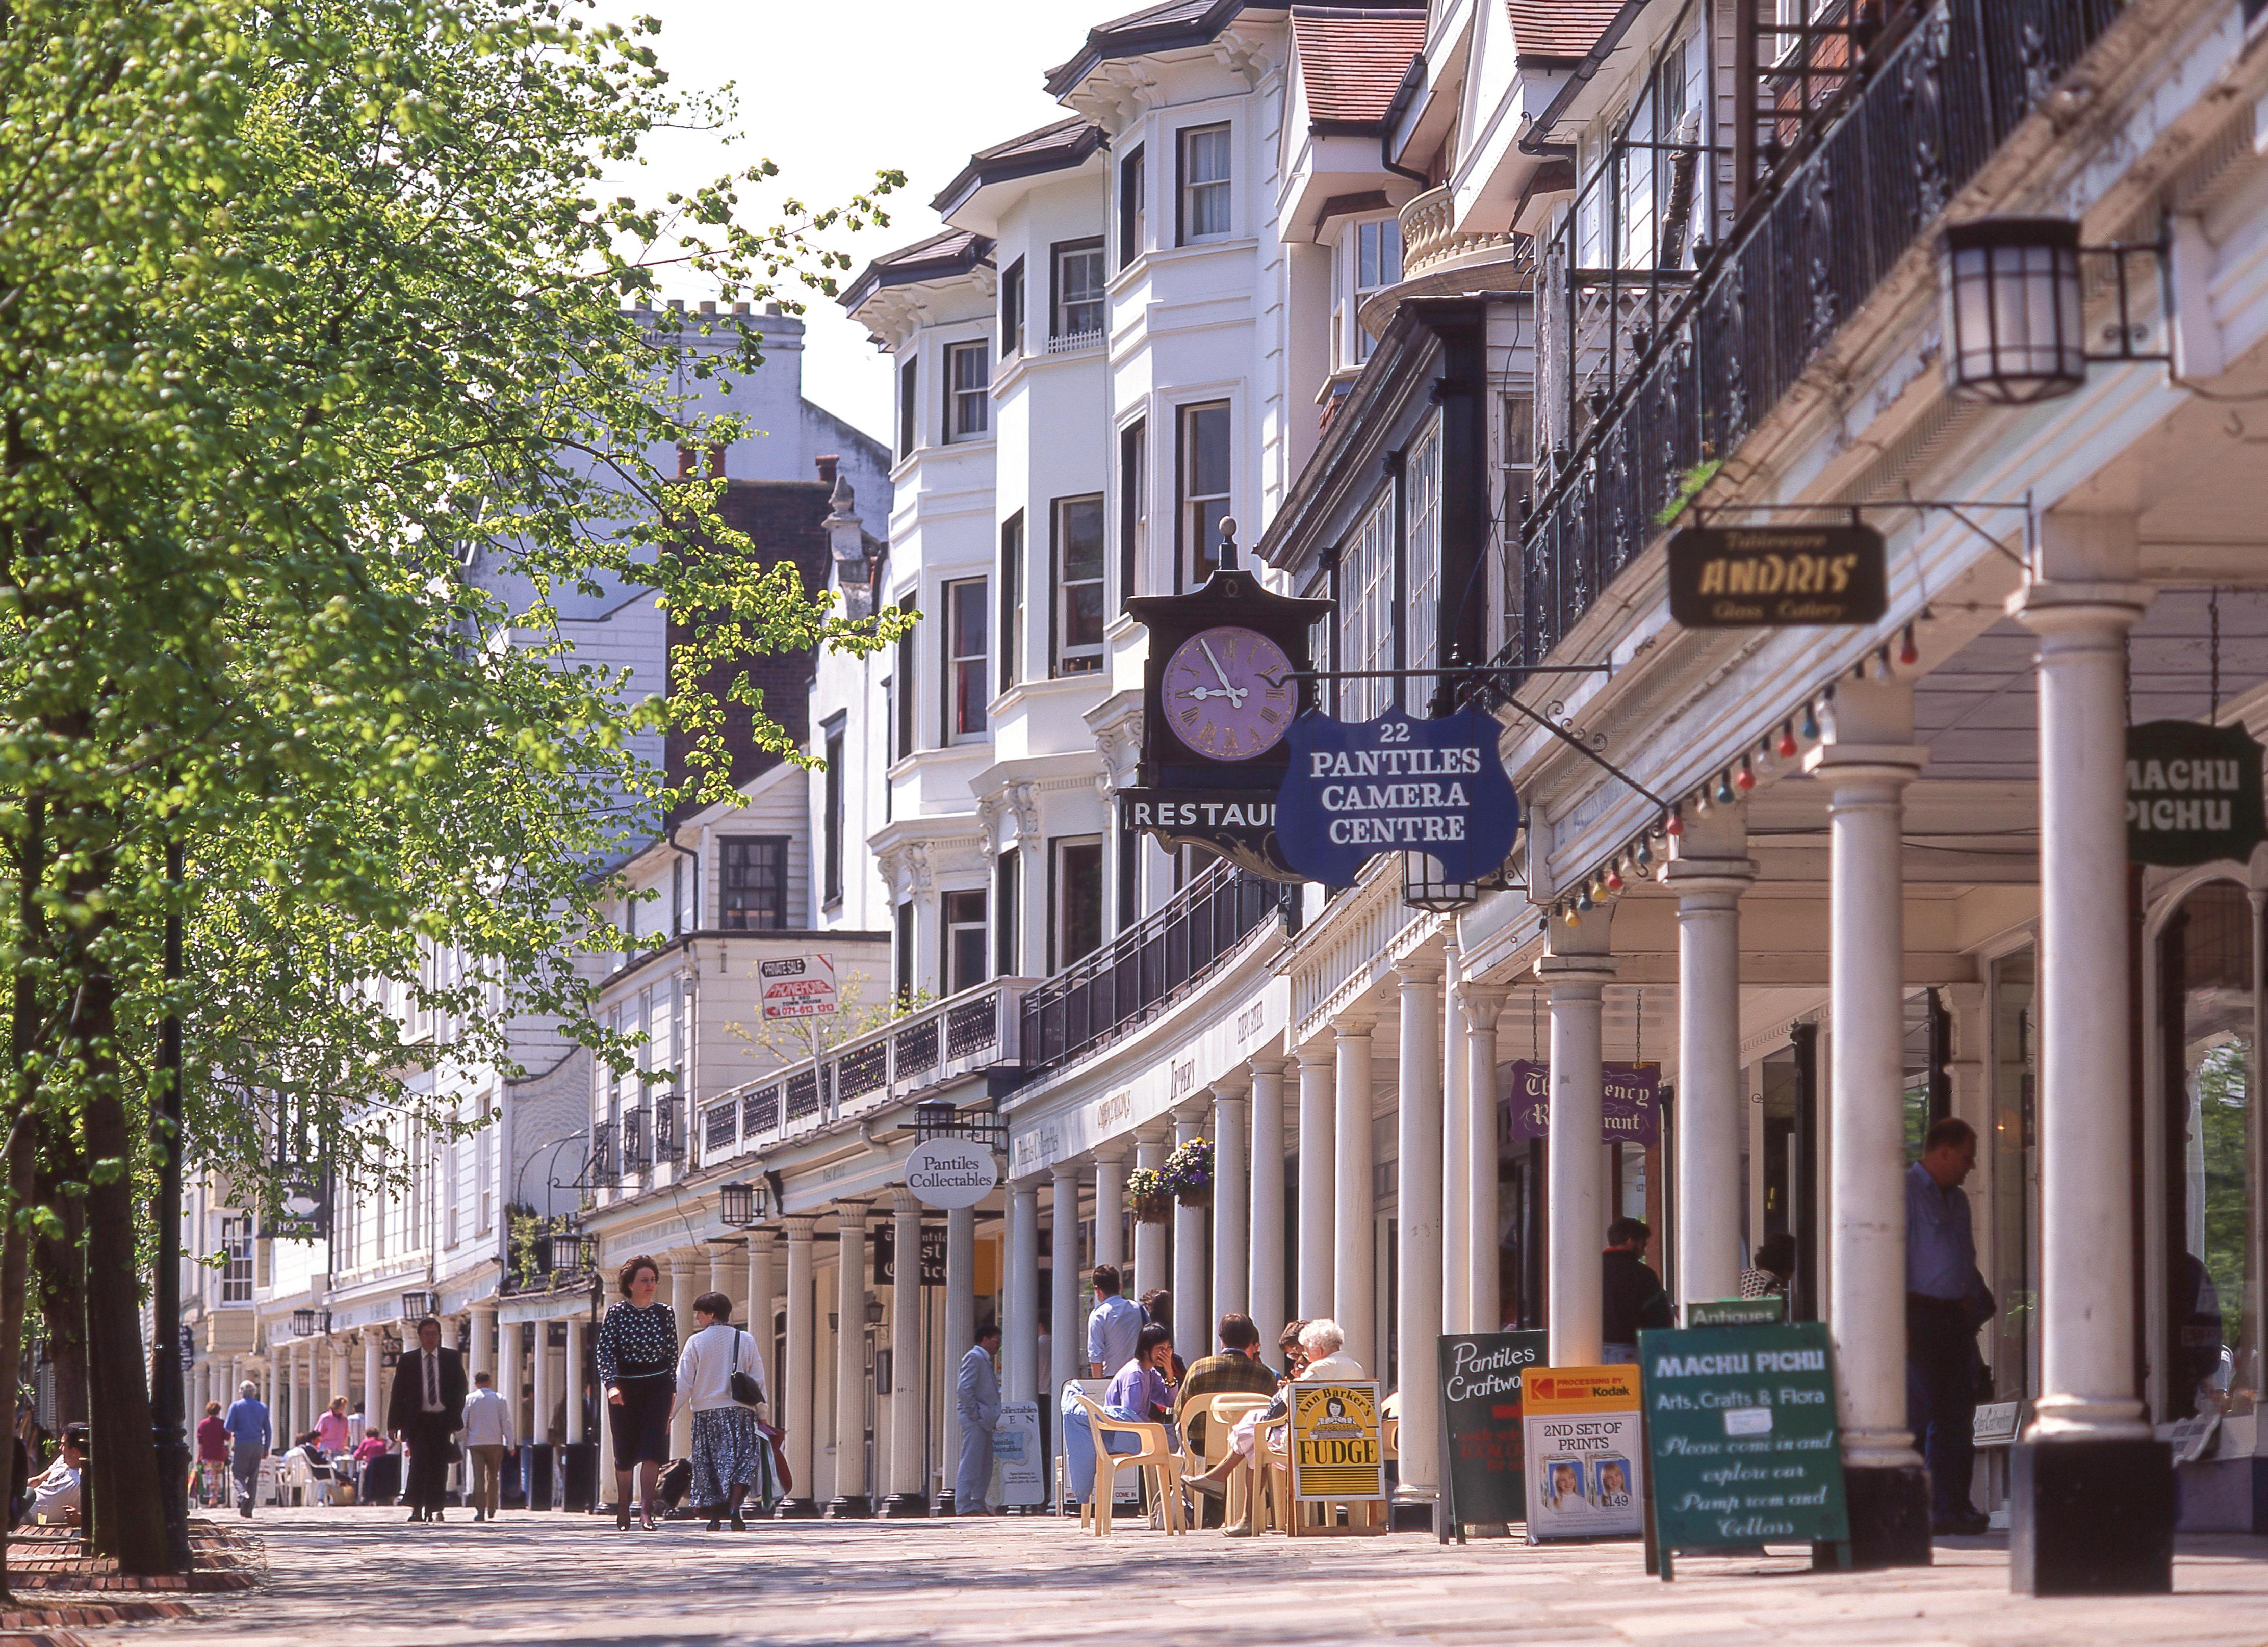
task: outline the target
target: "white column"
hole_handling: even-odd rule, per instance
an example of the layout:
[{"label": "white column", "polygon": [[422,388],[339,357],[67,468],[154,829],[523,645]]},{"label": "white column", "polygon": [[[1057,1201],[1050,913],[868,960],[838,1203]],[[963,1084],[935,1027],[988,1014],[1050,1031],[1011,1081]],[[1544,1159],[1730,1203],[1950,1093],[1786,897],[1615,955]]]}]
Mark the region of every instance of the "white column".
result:
[{"label": "white column", "polygon": [[[695,1329],[692,1303],[700,1290],[696,1282],[696,1264],[700,1255],[695,1249],[675,1249],[666,1254],[666,1281],[670,1290],[669,1301],[674,1311],[681,1340]],[[677,1459],[688,1458],[691,1452],[691,1412],[689,1407],[680,1405],[670,1421],[671,1456]]]},{"label": "white column", "polygon": [[1233,1075],[1215,1085],[1213,1114],[1214,1180],[1211,1216],[1212,1237],[1211,1304],[1214,1314],[1250,1313],[1249,1276],[1250,1227],[1246,1103]]},{"label": "white column", "polygon": [[[749,1235],[747,1281],[749,1329],[756,1338],[766,1360],[768,1371],[776,1380],[781,1370],[770,1365],[775,1353],[773,1332],[775,1310],[778,1294],[777,1233],[770,1228],[753,1230]],[[779,1393],[775,1386],[774,1400],[777,1403]]]},{"label": "white column", "polygon": [[1501,1322],[1497,1145],[1497,1024],[1509,992],[1504,986],[1466,981],[1463,990],[1466,1088],[1464,1092],[1466,1154],[1467,1318],[1474,1332],[1493,1332]]},{"label": "white column", "polygon": [[901,1517],[926,1514],[924,1434],[925,1358],[920,1264],[922,1202],[902,1185],[892,1190],[893,1243],[895,1256],[892,1293],[892,1393],[890,1401],[889,1513]]},{"label": "white column", "polygon": [[1679,1301],[1734,1298],[1738,1294],[1742,1239],[1739,1201],[1727,1187],[1739,1183],[1749,1107],[1741,1063],[1740,899],[1756,872],[1746,854],[1746,808],[1723,805],[1684,821],[1659,877],[1678,897],[1679,942],[1676,1177],[1676,1276]]},{"label": "white column", "polygon": [[836,1202],[838,1241],[836,1361],[834,1410],[836,1453],[836,1495],[828,1508],[830,1514],[862,1516],[869,1512],[865,1480],[866,1374],[864,1354],[865,1327],[865,1311],[868,1256],[866,1249],[866,1202],[854,1198]]},{"label": "white column", "polygon": [[521,1439],[539,1445],[549,1444],[551,1438],[549,1425],[552,1399],[550,1371],[549,1322],[540,1320],[533,1324],[530,1413],[525,1429],[515,1432]]},{"label": "white column", "polygon": [[1285,1208],[1286,1147],[1284,1121],[1284,1063],[1278,1058],[1263,1057],[1251,1060],[1252,1088],[1250,1103],[1249,1282],[1247,1308],[1262,1336],[1262,1354],[1274,1364],[1276,1342],[1289,1318],[1285,1305]]},{"label": "white column", "polygon": [[[1079,1205],[1080,1170],[1077,1158],[1055,1162],[1051,1168],[1050,1365],[1047,1371],[1054,1399],[1059,1402],[1063,1386],[1084,1375],[1085,1330],[1079,1310],[1081,1266]],[[1060,1427],[1050,1423],[1050,1434]]]},{"label": "white column", "polygon": [[959,1362],[976,1341],[976,1244],[974,1209],[949,1209],[946,1219],[946,1283],[944,1312],[942,1438],[937,1456],[946,1463],[946,1475],[941,1496],[951,1495],[953,1461],[959,1458],[959,1419],[955,1393]]},{"label": "white column", "polygon": [[[366,1432],[384,1430],[387,1392],[383,1386],[383,1377],[380,1361],[381,1335],[376,1327],[364,1328],[362,1335],[364,1393],[363,1408]],[[227,1400],[234,1400],[235,1393],[232,1385],[227,1393]]]},{"label": "white column", "polygon": [[263,1370],[264,1389],[264,1403],[270,1415],[271,1427],[280,1437],[284,1432],[288,1415],[278,1404],[279,1365],[283,1359],[283,1352],[275,1347],[271,1342],[267,1364]]},{"label": "white column", "polygon": [[1123,1141],[1116,1141],[1094,1149],[1096,1195],[1096,1211],[1092,1263],[1095,1266],[1108,1264],[1120,1268],[1123,1279],[1127,1261],[1124,1244],[1126,1155]]},{"label": "white column", "polygon": [[1334,1077],[1336,1054],[1332,1041],[1322,1040],[1298,1051],[1299,1104],[1296,1316],[1306,1320],[1334,1315],[1334,1220],[1336,1136]]},{"label": "white column", "polygon": [[[566,1412],[565,1440],[571,1445],[586,1441],[585,1393],[585,1318],[578,1314],[567,1318],[563,1388]],[[563,1476],[560,1485],[563,1492]]]},{"label": "white column", "polygon": [[[731,1242],[713,1242],[707,1245],[707,1275],[704,1290],[720,1294],[735,1304],[734,1320],[740,1319],[742,1293],[739,1276],[740,1249]],[[689,1333],[692,1329],[689,1301],[680,1308],[681,1332]]]},{"label": "white column", "polygon": [[[1144,1294],[1157,1288],[1171,1288],[1167,1269],[1167,1224],[1152,1223],[1137,1223],[1134,1232],[1134,1272],[1129,1292],[1138,1299]],[[1136,1168],[1154,1171],[1162,1169],[1167,1151],[1167,1128],[1160,1122],[1149,1125],[1136,1134]]]},{"label": "white column", "polygon": [[2038,653],[2040,843],[2042,901],[2039,1113],[2042,1276],[2041,1387],[2029,1437],[2043,1442],[2149,1437],[2134,1379],[2128,1016],[2117,1007],[2130,997],[2124,760],[2125,636],[2150,599],[2146,588],[2114,583],[2033,583],[2010,606],[2040,639]]},{"label": "white column", "polygon": [[1548,987],[1550,1020],[1550,1130],[1546,1151],[1550,1231],[1547,1290],[1550,1360],[1553,1365],[1594,1365],[1602,1353],[1602,1273],[1601,1255],[1608,1217],[1605,1159],[1602,1146],[1603,1092],[1602,1027],[1603,987],[1615,973],[1608,947],[1610,910],[1603,908],[1587,914],[1573,927],[1556,919],[1550,923],[1547,953],[1536,964],[1536,973]]},{"label": "white column", "polygon": [[1462,1021],[1463,983],[1457,922],[1450,923],[1446,934],[1440,1015],[1443,1055],[1440,1212],[1442,1230],[1441,1277],[1442,1332],[1451,1334],[1494,1329],[1498,1322],[1476,1323],[1470,1319],[1470,1219],[1469,1107],[1466,1088],[1466,1037]]},{"label": "white column", "polygon": [[815,1449],[814,1434],[816,1371],[814,1246],[816,1217],[805,1214],[784,1218],[787,1232],[786,1329],[785,1406],[790,1472],[795,1482],[794,1506],[804,1514],[811,1514]]},{"label": "white column", "polygon": [[1845,681],[1837,691],[1832,741],[1812,751],[1806,764],[1830,790],[1830,1206],[1829,1312],[1847,1467],[1896,1470],[1922,1464],[1905,1423],[1905,1235],[1904,1163],[1902,796],[1927,758],[1912,744],[1911,687],[1898,683]]},{"label": "white column", "polygon": [[[1172,1320],[1177,1350],[1188,1363],[1211,1350],[1208,1236],[1210,1214],[1207,1208],[1177,1203],[1174,1213],[1173,1291]],[[1199,1099],[1174,1113],[1174,1143],[1178,1147],[1201,1136],[1210,1101]]]},{"label": "white column", "polygon": [[1397,1061],[1398,1103],[1396,1335],[1401,1390],[1398,1499],[1431,1504],[1439,1496],[1441,1475],[1437,1340],[1442,1329],[1442,1056],[1439,1018],[1441,967],[1430,958],[1410,958],[1395,967],[1399,998]]},{"label": "white column", "polygon": [[[521,1323],[500,1324],[498,1361],[496,1376],[498,1387],[506,1396],[508,1421],[516,1438],[528,1436],[533,1427],[526,1422],[521,1396],[523,1358],[522,1341],[524,1335]],[[689,1452],[689,1420],[688,1416],[688,1445],[682,1456]]]},{"label": "white column", "polygon": [[1334,1019],[1336,1071],[1335,1216],[1333,1253],[1332,1312],[1346,1334],[1346,1349],[1369,1373],[1377,1376],[1381,1364],[1376,1320],[1376,1285],[1371,1025],[1368,1016],[1351,1014]]},{"label": "white column", "polygon": [[1003,1400],[1009,1401],[1032,1401],[1036,1397],[1036,1347],[1038,1284],[1038,1180],[1031,1178],[1012,1181],[1008,1193],[1006,1245],[1007,1270],[1003,1329]]}]

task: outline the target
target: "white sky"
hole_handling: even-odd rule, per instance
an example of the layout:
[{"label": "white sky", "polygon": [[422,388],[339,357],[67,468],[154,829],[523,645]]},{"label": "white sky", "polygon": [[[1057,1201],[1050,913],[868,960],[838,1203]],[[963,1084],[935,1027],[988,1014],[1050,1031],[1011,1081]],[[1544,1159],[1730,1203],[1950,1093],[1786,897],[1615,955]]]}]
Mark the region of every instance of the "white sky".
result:
[{"label": "white sky", "polygon": [[[739,99],[738,141],[705,134],[667,134],[652,147],[642,174],[615,180],[625,192],[654,201],[672,188],[689,188],[767,156],[780,166],[779,188],[818,207],[871,186],[875,172],[893,166],[907,173],[907,185],[887,202],[892,224],[838,239],[859,268],[874,255],[924,237],[942,225],[927,203],[976,151],[1070,114],[1044,92],[1043,71],[1073,55],[1091,24],[1137,10],[1143,0],[600,0],[599,14],[622,22],[641,13],[659,18],[659,59],[681,90],[712,90],[733,82]],[[887,364],[834,300],[807,293],[804,394],[887,443],[892,389]],[[692,300],[704,295],[696,285],[664,283],[666,293]]]}]

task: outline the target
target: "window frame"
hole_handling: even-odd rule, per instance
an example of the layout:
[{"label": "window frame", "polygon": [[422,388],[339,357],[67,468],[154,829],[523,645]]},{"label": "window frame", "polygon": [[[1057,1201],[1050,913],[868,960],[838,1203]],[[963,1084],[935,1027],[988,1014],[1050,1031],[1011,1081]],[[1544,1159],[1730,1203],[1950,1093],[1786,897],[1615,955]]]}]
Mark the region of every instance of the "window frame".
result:
[{"label": "window frame", "polygon": [[995,866],[994,930],[994,961],[996,976],[1015,976],[1020,962],[1020,921],[1021,849],[1013,848],[999,854]]},{"label": "window frame", "polygon": [[[1375,349],[1377,342],[1360,325],[1359,311],[1367,298],[1400,282],[1403,255],[1398,216],[1388,215],[1356,221],[1350,226],[1343,241],[1346,248],[1344,359],[1358,367],[1366,363]],[[1373,236],[1378,279],[1366,286],[1363,277],[1364,237],[1366,232]],[[1388,274],[1388,231],[1391,231],[1391,275]]]},{"label": "window frame", "polygon": [[897,1000],[902,1004],[910,1001],[917,981],[914,964],[915,909],[912,899],[898,901],[894,910],[894,979]]},{"label": "window frame", "polygon": [[918,446],[918,348],[909,351],[899,366],[898,460],[902,463],[913,456]]},{"label": "window frame", "polygon": [[[987,968],[990,944],[990,899],[985,887],[949,889],[940,893],[940,996],[949,996],[988,981]],[[976,977],[964,981],[960,975],[956,949],[961,941],[973,934]],[[973,920],[967,915],[968,900],[974,900],[976,913]],[[955,914],[955,901],[961,901],[960,915]]]},{"label": "window frame", "polygon": [[1142,592],[1149,544],[1150,502],[1148,482],[1147,416],[1136,417],[1120,428],[1118,437],[1120,562],[1117,609],[1123,614],[1126,601]]},{"label": "window frame", "polygon": [[[1092,953],[1104,943],[1107,928],[1102,904],[1106,890],[1102,835],[1097,835],[1050,837],[1048,843],[1049,868],[1049,972],[1051,975]],[[1066,861],[1072,851],[1094,853],[1094,942],[1075,954],[1067,952],[1072,946],[1071,907],[1069,892],[1070,873]]]},{"label": "window frame", "polygon": [[826,768],[822,782],[822,908],[839,908],[845,895],[847,812],[847,710],[830,717],[821,723],[821,747]]},{"label": "window frame", "polygon": [[1146,237],[1146,173],[1145,143],[1136,143],[1120,161],[1118,168],[1117,228],[1119,239],[1117,268],[1122,270],[1131,265],[1147,249],[1144,243]]},{"label": "window frame", "polygon": [[[989,348],[983,339],[949,342],[944,346],[944,421],[945,445],[963,445],[990,438],[990,362]],[[961,363],[971,358],[979,364],[982,381],[965,385],[961,381]]]},{"label": "window frame", "polygon": [[[253,1303],[255,1286],[254,1248],[257,1224],[250,1214],[223,1214],[220,1218],[218,1250],[222,1257],[219,1302],[225,1305]],[[382,1245],[383,1221],[380,1217],[379,1239]]]},{"label": "window frame", "polygon": [[[1215,243],[1233,238],[1234,218],[1233,121],[1224,121],[1180,128],[1176,132],[1176,242],[1182,246]],[[1192,153],[1198,140],[1219,138],[1226,168],[1218,178],[1191,179]],[[1225,203],[1220,210],[1221,227],[1200,231],[1192,225],[1197,190],[1219,189]]]},{"label": "window frame", "polygon": [[1023,350],[1027,302],[1025,259],[1017,257],[1000,276],[999,355],[1002,364]]},{"label": "window frame", "polygon": [[[1174,586],[1176,592],[1198,587],[1211,573],[1197,575],[1197,547],[1217,537],[1219,518],[1234,514],[1234,424],[1232,400],[1223,398],[1182,404],[1175,408],[1175,563]],[[1194,493],[1190,489],[1194,465],[1191,445],[1192,425],[1198,415],[1219,413],[1227,446],[1223,456],[1228,488],[1220,493]],[[1204,508],[1212,504],[1209,525]]]},{"label": "window frame", "polygon": [[901,761],[916,753],[916,699],[917,693],[917,641],[919,624],[906,629],[897,642],[898,661],[894,679],[893,710],[896,721],[895,757]]},{"label": "window frame", "polygon": [[[1106,245],[1101,236],[1055,243],[1050,246],[1049,328],[1050,345],[1065,339],[1090,337],[1100,339],[1107,328],[1108,312],[1107,288],[1108,277]],[[1092,261],[1093,283],[1089,297],[1074,300],[1065,297],[1065,261],[1074,258]],[[1073,305],[1094,309],[1094,325],[1076,328],[1067,323],[1067,309]]]},{"label": "window frame", "polygon": [[[750,834],[718,836],[719,930],[727,931],[774,932],[793,930],[788,912],[792,836]],[[735,849],[751,855],[740,868],[753,877],[761,868],[752,855],[757,849],[777,852],[777,923],[770,925],[753,924],[747,919],[749,910],[733,908],[734,894],[761,891],[753,885],[737,887],[733,885]]]},{"label": "window frame", "polygon": [[[1104,495],[1096,493],[1055,498],[1050,504],[1049,612],[1050,615],[1049,676],[1057,679],[1100,673],[1103,666],[1107,644],[1108,611],[1108,562],[1107,522]],[[1067,511],[1079,506],[1093,506],[1098,564],[1094,577],[1071,579],[1065,577],[1065,555],[1068,548]],[[1092,643],[1067,641],[1070,592],[1091,586],[1096,590],[1098,628]]]},{"label": "window frame", "polygon": [[[989,701],[990,646],[987,577],[947,580],[940,586],[940,606],[944,619],[940,649],[941,682],[940,727],[943,747],[983,741],[989,737]],[[975,674],[976,725],[962,724],[962,690],[970,673]],[[962,651],[961,619],[972,612],[978,629],[978,649],[973,653]]]}]

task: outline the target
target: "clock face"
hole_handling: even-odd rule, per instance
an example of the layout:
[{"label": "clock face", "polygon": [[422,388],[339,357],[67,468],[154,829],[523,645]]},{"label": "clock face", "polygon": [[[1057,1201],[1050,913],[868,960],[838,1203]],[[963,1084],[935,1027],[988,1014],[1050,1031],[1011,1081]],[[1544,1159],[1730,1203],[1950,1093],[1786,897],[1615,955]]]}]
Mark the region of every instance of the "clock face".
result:
[{"label": "clock face", "polygon": [[1297,695],[1291,661],[1278,643],[1255,630],[1234,625],[1206,629],[1181,644],[1167,661],[1160,687],[1161,708],[1174,733],[1189,749],[1208,759],[1230,761],[1250,760],[1275,747],[1287,732],[1296,711]]}]

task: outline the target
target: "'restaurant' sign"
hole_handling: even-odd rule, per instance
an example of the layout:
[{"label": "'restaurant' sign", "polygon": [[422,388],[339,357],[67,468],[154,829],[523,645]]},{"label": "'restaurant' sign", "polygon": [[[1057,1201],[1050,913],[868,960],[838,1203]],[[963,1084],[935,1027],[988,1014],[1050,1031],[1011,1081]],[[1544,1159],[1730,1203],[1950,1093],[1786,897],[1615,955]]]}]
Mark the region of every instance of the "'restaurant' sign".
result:
[{"label": "'restaurant' sign", "polygon": [[[1660,1141],[1660,1066],[1654,1063],[1609,1063],[1602,1064],[1602,1142],[1656,1146]],[[1550,1114],[1550,1068],[1547,1063],[1521,1061],[1499,1068],[1499,1145],[1548,1137]]]},{"label": "'restaurant' sign", "polygon": [[1673,537],[1667,551],[1671,611],[1678,623],[1698,629],[1797,626],[1860,626],[1880,621],[1887,609],[1884,541],[1879,531],[1861,525],[1686,527]]},{"label": "'restaurant' sign", "polygon": [[1291,764],[1278,794],[1277,844],[1286,862],[1303,877],[1333,886],[1350,886],[1369,858],[1388,851],[1413,850],[1436,858],[1444,881],[1474,883],[1496,871],[1509,856],[1519,827],[1518,804],[1499,754],[1500,724],[1475,709],[1419,721],[1394,707],[1371,721],[1349,724],[1314,711],[1301,717],[1290,728]]},{"label": "'restaurant' sign", "polygon": [[2179,721],[2156,721],[2126,729],[2126,815],[2130,860],[2148,864],[2175,866],[2249,857],[2254,846],[2268,836],[2268,820],[2264,820],[2262,748],[2240,725],[2210,726]]}]

